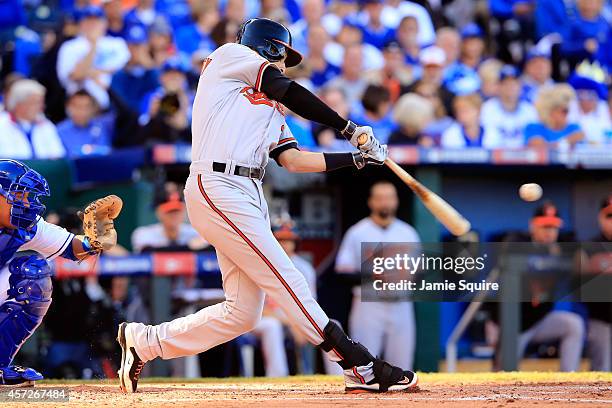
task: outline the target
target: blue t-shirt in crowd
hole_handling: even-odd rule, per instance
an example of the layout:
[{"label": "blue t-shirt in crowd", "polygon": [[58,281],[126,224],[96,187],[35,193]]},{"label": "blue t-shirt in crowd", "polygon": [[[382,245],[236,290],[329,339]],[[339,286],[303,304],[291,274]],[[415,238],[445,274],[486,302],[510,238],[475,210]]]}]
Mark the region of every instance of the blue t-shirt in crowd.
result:
[{"label": "blue t-shirt in crowd", "polygon": [[580,125],[574,123],[568,124],[564,129],[558,130],[551,129],[542,123],[533,123],[526,126],[524,133],[526,142],[536,137],[540,137],[544,138],[547,142],[552,143],[560,141],[565,138],[576,132],[581,131]]},{"label": "blue t-shirt in crowd", "polygon": [[321,71],[313,71],[311,74],[310,79],[312,83],[315,87],[320,87],[324,85],[328,81],[341,74],[341,69],[334,65],[327,63],[326,67]]},{"label": "blue t-shirt in crowd", "polygon": [[531,0],[489,0],[489,8],[493,16],[500,18],[509,18],[513,16],[513,11],[514,7],[518,4],[523,3],[529,4],[534,2]]},{"label": "blue t-shirt in crowd", "polygon": [[69,157],[76,157],[94,154],[108,154],[111,150],[114,127],[114,114],[110,113],[93,118],[87,127],[77,126],[71,119],[67,119],[61,122],[57,125],[57,131]]},{"label": "blue t-shirt in crowd", "polygon": [[379,29],[375,30],[373,28],[366,25],[361,25],[360,28],[363,34],[363,42],[370,44],[378,48],[378,49],[382,49],[386,44],[395,39],[395,31],[392,29],[383,26]]},{"label": "blue t-shirt in crowd", "polygon": [[575,10],[571,7],[567,7],[566,3],[571,3],[561,0],[537,0],[535,3],[535,9],[534,13],[536,25],[536,34],[538,40],[547,35],[553,33],[562,33],[567,26],[569,18],[569,13],[573,14]]},{"label": "blue t-shirt in crowd", "polygon": [[584,43],[590,39],[595,39],[599,44],[600,49],[606,43],[610,30],[609,23],[600,15],[592,20],[583,19],[577,12],[575,17],[571,19],[564,33],[562,33],[563,39],[561,45],[561,49],[564,54],[578,58],[586,58],[591,56],[590,52],[586,50]]},{"label": "blue t-shirt in crowd", "polygon": [[25,24],[27,21],[27,19],[24,7],[23,1],[19,0],[4,0],[0,2],[0,32]]},{"label": "blue t-shirt in crowd", "polygon": [[212,40],[209,35],[201,32],[195,23],[193,23],[188,25],[184,26],[177,30],[175,38],[175,42],[178,49],[185,54],[190,55],[196,51],[202,49],[207,49],[211,51],[215,50],[217,48],[216,44]]},{"label": "blue t-shirt in crowd", "polygon": [[135,112],[139,112],[141,106],[144,102],[145,97],[154,91],[159,88],[159,78],[158,71],[153,69],[149,70],[141,67],[130,67],[119,71],[113,75],[112,81],[110,87],[125,104]]}]

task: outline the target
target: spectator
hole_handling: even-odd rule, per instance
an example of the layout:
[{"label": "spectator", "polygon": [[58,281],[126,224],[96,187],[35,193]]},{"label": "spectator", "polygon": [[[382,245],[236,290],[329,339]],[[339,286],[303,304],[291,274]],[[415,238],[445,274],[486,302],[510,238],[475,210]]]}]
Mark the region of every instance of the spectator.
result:
[{"label": "spectator", "polygon": [[570,77],[568,82],[575,90],[577,98],[577,102],[570,105],[569,118],[570,122],[577,123],[583,131],[585,136],[584,142],[593,145],[601,145],[607,142],[607,133],[612,128],[612,124],[607,103],[608,95],[608,91],[605,85],[593,79],[575,74]]},{"label": "spectator", "polygon": [[538,91],[542,86],[551,85],[554,83],[551,76],[552,74],[552,64],[550,58],[550,54],[533,48],[527,55],[522,77],[521,78],[523,88],[522,91],[522,98],[532,103],[535,102]]},{"label": "spectator", "polygon": [[501,135],[502,141],[502,146],[510,148],[518,148],[523,147],[525,142],[524,135],[524,130],[527,124],[535,122],[537,118],[537,114],[534,107],[527,102],[520,99],[521,87],[517,69],[510,65],[506,65],[500,70],[499,79],[499,96],[491,99],[483,104],[481,114],[481,123],[486,127],[496,128]]},{"label": "spectator", "polygon": [[309,52],[310,43],[308,40],[310,30],[312,26],[321,24],[321,19],[325,10],[325,4],[323,0],[304,0],[301,5],[301,13],[302,17],[289,27],[293,41],[293,47],[300,52],[305,54]]},{"label": "spectator", "polygon": [[[432,46],[422,50],[419,57],[419,61],[422,68],[420,79],[411,85],[408,90],[411,92],[415,92],[427,98],[438,96],[443,104],[443,108],[447,111],[451,111],[453,95],[443,82],[444,68],[446,61],[446,56],[442,48],[436,46]],[[445,111],[441,117],[447,116]],[[424,92],[422,93],[416,89],[420,89]]]},{"label": "spectator", "polygon": [[[587,351],[591,361],[591,371],[611,372],[612,368],[612,309],[609,302],[589,302],[584,304],[588,313]],[[600,230],[600,234],[590,240],[601,245],[593,244],[586,246],[590,256],[603,252],[610,252],[610,245],[612,242],[612,193],[601,202],[598,218],[598,222]],[[593,271],[596,273],[605,273],[608,271]]]},{"label": "spectator", "polygon": [[423,132],[434,119],[434,106],[429,100],[414,93],[409,93],[402,96],[397,102],[393,110],[393,119],[398,124],[398,128],[391,134],[388,141],[389,145],[420,145],[426,147],[431,147],[434,142],[430,136],[423,134]]},{"label": "spectator", "polygon": [[461,47],[461,38],[457,30],[451,27],[443,27],[438,30],[435,45],[443,50],[446,58],[446,66],[451,66],[456,63],[459,59]]},{"label": "spectator", "polygon": [[399,26],[402,19],[408,16],[416,17],[418,29],[418,43],[420,47],[425,47],[433,44],[436,39],[436,35],[431,17],[426,9],[419,2],[413,1],[391,0],[387,0],[382,12],[381,19],[382,23],[387,27],[395,29]]},{"label": "spectator", "polygon": [[67,100],[66,109],[68,118],[59,124],[57,128],[61,140],[67,151],[68,156],[73,157],[78,157],[86,155],[92,155],[109,154],[111,151],[113,136],[114,118],[112,113],[108,113],[103,115],[99,115],[99,108],[95,99],[85,90],[80,90],[71,95]]},{"label": "spectator", "polygon": [[390,108],[391,104],[389,91],[384,86],[369,84],[365,90],[362,97],[361,102],[363,108],[353,114],[352,117],[354,122],[364,126],[368,126],[372,127],[374,133],[379,141],[384,144],[387,143],[390,134],[394,126],[395,126],[390,117]]},{"label": "spectator", "polygon": [[228,21],[233,23],[239,25],[246,19],[245,17],[247,13],[245,0],[227,0],[225,7],[224,14],[224,18]]},{"label": "spectator", "polygon": [[574,6],[575,0],[566,1],[550,0],[539,0],[535,2],[535,9],[534,13],[535,17],[536,39],[539,40],[548,35],[553,34],[559,34],[569,26],[569,16],[574,13]]},{"label": "spectator", "polygon": [[161,67],[165,61],[175,56],[176,50],[173,41],[173,33],[172,28],[164,19],[158,19],[148,29],[150,53],[154,61],[155,67]]},{"label": "spectator", "polygon": [[477,25],[472,23],[465,26],[461,33],[462,42],[461,43],[461,52],[459,60],[448,67],[445,76],[445,82],[450,90],[455,94],[459,94],[463,95],[475,92],[479,90],[481,84],[477,72],[478,67],[482,60],[485,47],[483,30]]},{"label": "spectator", "polygon": [[485,101],[497,96],[499,91],[499,81],[500,71],[503,65],[498,59],[486,59],[478,68],[478,74],[480,82],[480,94]]},{"label": "spectator", "polygon": [[413,69],[406,66],[404,56],[398,43],[393,41],[385,45],[383,53],[385,64],[381,69],[368,71],[365,76],[368,82],[378,84],[384,86],[389,92],[391,102],[395,102],[402,93],[407,89],[414,79]]},{"label": "spectator", "polygon": [[178,49],[181,53],[185,54],[185,58],[189,58],[194,51],[202,49],[206,49],[211,52],[217,47],[210,36],[212,30],[218,22],[220,18],[216,3],[213,1],[208,0],[201,3],[192,3],[193,23],[180,28],[176,32],[175,42]]},{"label": "spectator", "polygon": [[363,36],[362,32],[358,26],[347,21],[342,27],[336,38],[336,42],[329,43],[325,49],[325,56],[328,62],[337,66],[342,66],[345,52],[349,48],[355,46],[360,46],[362,55],[361,65],[363,70],[367,70],[380,69],[384,64],[384,60],[381,51],[371,44],[363,43]]},{"label": "spectator", "polygon": [[381,17],[383,9],[383,0],[360,0],[363,5],[364,22],[359,26],[363,33],[363,41],[380,49],[387,43],[393,39],[395,34],[393,30],[382,24]]},{"label": "spectator", "polygon": [[572,88],[566,84],[557,84],[540,89],[535,104],[538,115],[539,122],[533,123],[526,126],[525,131],[525,138],[528,145],[532,147],[547,147],[561,149],[566,149],[573,146],[578,142],[584,139],[584,134],[578,124],[569,122],[568,117],[570,104],[575,100],[575,94]]},{"label": "spectator", "polygon": [[21,74],[17,72],[13,72],[6,75],[3,79],[1,100],[2,104],[0,106],[0,114],[7,110],[5,105],[7,100],[9,96],[10,90],[13,84],[22,79],[27,78]]},{"label": "spectator", "polygon": [[113,73],[121,69],[128,61],[130,57],[129,51],[123,39],[114,37],[106,36],[106,22],[102,11],[99,7],[88,6],[79,13],[79,35],[75,38],[64,43],[60,46],[57,62],[58,77],[68,94],[73,93],[82,88],[86,90],[95,98],[102,109],[106,109],[109,105],[109,96],[107,92]]},{"label": "spectator", "polygon": [[329,42],[329,36],[323,26],[319,25],[310,25],[308,32],[308,55],[303,61],[310,73],[310,79],[313,85],[318,88],[322,86],[328,81],[334,78],[341,72],[340,68],[328,62],[324,54],[325,47]]},{"label": "spectator", "polygon": [[[322,125],[314,124],[313,133],[319,146],[328,150],[345,150],[350,146],[344,137],[335,129]],[[319,94],[321,100],[327,104],[332,109],[338,113],[342,117],[348,117],[350,108],[343,88],[330,86],[328,85],[321,90]]]},{"label": "spectator", "polygon": [[[438,145],[442,135],[455,121],[447,114],[452,108],[452,103],[453,97],[451,93],[446,93],[444,87],[436,87],[434,84],[420,81],[415,84],[412,89],[414,93],[427,99],[432,105],[434,109],[434,118],[424,130],[424,133],[432,137],[434,144]],[[451,106],[448,111],[446,107],[447,105],[446,98],[450,99],[447,106]]]},{"label": "spectator", "polygon": [[500,147],[502,143],[501,137],[496,128],[486,127],[480,124],[480,114],[482,103],[481,97],[477,94],[470,94],[472,95],[458,96],[454,98],[453,105],[456,123],[451,126],[442,134],[441,141],[441,146],[445,148],[479,147],[490,149]]},{"label": "spectator", "polygon": [[363,76],[363,51],[361,45],[351,45],[345,49],[341,74],[330,81],[327,85],[343,89],[350,107],[355,106],[361,98],[366,87],[367,83]]},{"label": "spectator", "polygon": [[56,129],[55,125],[44,116],[44,108],[45,88],[37,82],[29,79],[22,79],[13,83],[8,94],[5,107],[7,111],[0,114],[0,157],[16,159],[54,159],[64,157],[66,153]]},{"label": "spectator", "polygon": [[148,124],[149,120],[159,112],[159,108],[160,102],[164,96],[171,95],[175,95],[178,99],[178,111],[184,112],[188,120],[190,120],[191,114],[191,104],[193,100],[193,92],[188,88],[187,73],[187,68],[181,59],[177,57],[165,61],[161,68],[161,72],[159,78],[160,87],[146,96],[145,96],[140,108],[141,112],[140,123],[144,125]]},{"label": "spectator", "polygon": [[421,48],[418,41],[418,33],[419,31],[418,22],[416,18],[412,16],[407,16],[402,19],[396,32],[396,39],[400,46],[405,58],[405,62],[410,65],[418,65],[419,59],[419,55]]},{"label": "spectator", "polygon": [[157,18],[164,18],[163,16],[159,15],[155,7],[155,0],[137,0],[136,6],[126,13],[125,17],[125,21],[128,28],[135,25],[139,25],[146,28],[150,27]]},{"label": "spectator", "polygon": [[[519,336],[519,359],[523,356],[527,347],[530,343],[542,343],[554,341],[559,341],[560,371],[577,371],[579,368],[585,332],[584,320],[574,312],[554,309],[555,305],[550,302],[542,302],[541,298],[547,294],[541,291],[548,289],[542,287],[542,282],[536,282],[537,290],[531,290],[532,302],[521,302],[521,332]],[[563,223],[562,219],[558,215],[557,210],[552,203],[547,202],[538,208],[530,221],[529,237],[525,238],[517,236],[508,238],[507,241],[514,242],[533,242],[530,253],[547,256],[554,256],[559,253],[561,249],[557,245],[559,230]],[[490,345],[497,346],[499,341],[499,330],[497,324],[497,313],[493,312],[492,320],[486,323],[487,338]],[[488,309],[497,310],[497,304],[487,304]],[[495,365],[499,368],[500,357],[498,353]]]},{"label": "spectator", "polygon": [[[240,27],[240,23],[228,18],[224,17],[214,27],[211,32],[211,38],[217,47],[219,47],[227,43],[235,42]],[[209,53],[209,50],[200,50],[201,53]],[[193,60],[193,54],[192,57]]]},{"label": "spectator", "polygon": [[534,6],[533,1],[529,0],[490,0],[489,5],[491,14],[495,33],[495,42],[497,46],[497,54],[498,58],[505,62],[510,64],[519,61],[522,57],[521,52],[529,41],[533,39],[534,35],[534,22],[533,18]]},{"label": "spectator", "polygon": [[291,19],[290,13],[288,11],[285,7],[283,0],[261,0],[261,9],[257,16],[271,19],[280,23],[287,27]]},{"label": "spectator", "polygon": [[353,300],[349,318],[349,330],[351,338],[361,343],[376,355],[384,354],[391,364],[411,368],[414,356],[416,334],[413,306],[411,302],[403,301],[391,302],[387,301],[361,302],[361,242],[375,242],[380,243],[389,242],[420,243],[420,239],[416,231],[408,224],[396,218],[396,212],[399,204],[396,189],[390,182],[382,181],[371,186],[368,204],[371,212],[369,217],[363,219],[348,229],[341,243],[336,259],[336,271],[343,275],[355,285],[353,289]]},{"label": "spectator", "polygon": [[127,29],[125,22],[124,15],[122,7],[122,0],[102,0],[102,5],[107,23],[107,30],[106,35],[114,37],[125,37]]},{"label": "spectator", "polygon": [[112,79],[110,88],[124,104],[131,108],[132,112],[136,114],[139,112],[139,107],[143,104],[145,96],[151,93],[159,87],[158,72],[154,69],[155,63],[150,54],[149,47],[147,43],[147,35],[143,27],[137,26],[132,26],[127,33],[126,40],[131,57],[126,66],[122,69],[114,74]]},{"label": "spectator", "polygon": [[186,250],[190,242],[199,236],[190,224],[186,222],[186,212],[185,205],[178,192],[172,192],[161,198],[159,203],[156,208],[156,215],[159,222],[154,224],[139,227],[134,230],[131,239],[134,252],[139,253],[162,249],[167,250],[171,249],[176,250]]},{"label": "spectator", "polygon": [[323,16],[321,20],[321,23],[325,28],[328,34],[332,37],[336,37],[346,21],[353,18],[353,16],[357,14],[358,10],[358,2],[353,0],[334,0],[329,3],[328,13]]},{"label": "spectator", "polygon": [[601,46],[607,41],[610,30],[610,23],[602,16],[603,0],[576,0],[576,13],[569,21],[567,27],[562,34],[561,52],[569,59],[571,65],[573,66],[585,59],[591,59],[597,55]]}]

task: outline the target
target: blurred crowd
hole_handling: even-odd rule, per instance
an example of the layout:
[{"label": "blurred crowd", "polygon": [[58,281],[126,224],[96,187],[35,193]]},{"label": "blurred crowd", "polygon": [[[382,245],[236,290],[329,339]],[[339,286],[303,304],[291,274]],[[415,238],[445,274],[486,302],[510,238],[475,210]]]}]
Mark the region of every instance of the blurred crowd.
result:
[{"label": "blurred crowd", "polygon": [[[503,148],[538,146],[567,149],[577,145],[601,146],[612,143],[611,100],[608,90],[612,63],[612,6],[608,0],[430,0],[156,0],[3,0],[0,4],[0,26],[2,97],[0,156],[23,159],[107,154],[114,148],[165,143],[190,143],[191,103],[203,60],[218,46],[234,40],[240,24],[249,17],[264,16],[288,25],[296,48],[305,56],[303,63],[288,73],[343,115],[360,124],[372,126],[379,140],[392,145]],[[337,133],[288,113],[287,123],[304,148],[333,150],[347,148]]]}]

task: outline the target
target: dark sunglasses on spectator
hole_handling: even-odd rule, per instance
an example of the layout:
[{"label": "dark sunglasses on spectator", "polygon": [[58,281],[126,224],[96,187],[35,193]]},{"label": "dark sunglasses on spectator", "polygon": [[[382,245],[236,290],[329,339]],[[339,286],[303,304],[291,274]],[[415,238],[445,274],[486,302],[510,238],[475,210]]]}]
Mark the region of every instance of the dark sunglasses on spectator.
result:
[{"label": "dark sunglasses on spectator", "polygon": [[606,214],[605,218],[608,219],[612,219],[612,213],[607,213],[609,214]]}]

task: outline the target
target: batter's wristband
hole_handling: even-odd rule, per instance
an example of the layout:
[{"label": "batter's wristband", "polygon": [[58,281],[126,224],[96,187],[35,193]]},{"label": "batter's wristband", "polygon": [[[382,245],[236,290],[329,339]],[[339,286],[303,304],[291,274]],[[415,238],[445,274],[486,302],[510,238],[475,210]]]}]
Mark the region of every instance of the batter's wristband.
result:
[{"label": "batter's wristband", "polygon": [[357,126],[355,123],[349,120],[347,123],[346,127],[341,131],[341,134],[350,142],[355,133]]},{"label": "batter's wristband", "polygon": [[342,168],[347,167],[353,166],[359,168],[355,161],[353,153],[347,152],[349,153],[323,153],[324,158],[326,166],[326,171],[331,171]]}]

